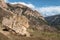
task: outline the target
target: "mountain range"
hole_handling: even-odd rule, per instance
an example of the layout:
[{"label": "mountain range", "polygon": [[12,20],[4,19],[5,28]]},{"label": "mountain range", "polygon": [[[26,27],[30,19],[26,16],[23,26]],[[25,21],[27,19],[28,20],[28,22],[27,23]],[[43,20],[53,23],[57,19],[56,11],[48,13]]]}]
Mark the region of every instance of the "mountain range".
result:
[{"label": "mountain range", "polygon": [[46,17],[45,18],[49,24],[49,25],[54,26],[60,30],[60,13],[59,15],[55,15]]}]

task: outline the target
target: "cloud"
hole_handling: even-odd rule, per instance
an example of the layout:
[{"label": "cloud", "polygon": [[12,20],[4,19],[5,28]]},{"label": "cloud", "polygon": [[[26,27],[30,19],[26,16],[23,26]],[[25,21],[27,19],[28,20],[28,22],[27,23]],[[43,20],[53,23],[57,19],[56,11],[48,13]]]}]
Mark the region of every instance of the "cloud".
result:
[{"label": "cloud", "polygon": [[7,0],[3,0],[7,3],[10,1]]},{"label": "cloud", "polygon": [[50,16],[58,14],[60,14],[60,6],[52,6],[48,7],[41,7],[36,9],[41,13],[42,13],[43,16]]},{"label": "cloud", "polygon": [[30,3],[20,2],[12,2],[14,3],[10,2],[10,4],[22,4],[30,8],[34,9],[36,7],[34,5]]},{"label": "cloud", "polygon": [[49,16],[53,15],[60,14],[60,6],[54,6],[44,7],[40,7],[34,6],[34,5],[30,3],[20,2],[12,2],[14,3],[7,1],[9,0],[5,0],[5,2],[9,2],[11,4],[22,4],[29,7],[30,8],[34,10],[37,10],[40,14],[41,12],[41,16],[42,14],[45,18],[45,16]]}]

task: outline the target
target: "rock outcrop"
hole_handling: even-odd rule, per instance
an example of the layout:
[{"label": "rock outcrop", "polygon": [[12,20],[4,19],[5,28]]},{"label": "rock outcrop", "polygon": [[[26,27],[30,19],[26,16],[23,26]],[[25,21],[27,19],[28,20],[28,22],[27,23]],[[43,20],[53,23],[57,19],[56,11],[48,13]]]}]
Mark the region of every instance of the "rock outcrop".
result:
[{"label": "rock outcrop", "polygon": [[33,28],[38,27],[38,28],[41,27],[42,25],[46,25],[47,23],[42,15],[35,10],[33,10],[30,8],[21,4],[7,4],[8,6],[8,10],[9,10],[14,13],[20,15],[24,15],[29,21],[30,28],[31,27]]},{"label": "rock outcrop", "polygon": [[26,35],[28,37],[31,35],[27,32],[27,28],[29,28],[28,20],[25,16],[21,16],[15,15],[14,16],[9,18],[5,17],[3,17],[2,23],[3,27],[4,25],[6,29],[11,30],[20,35]]},{"label": "rock outcrop", "polygon": [[5,29],[10,30],[20,35],[26,35],[27,37],[30,36],[29,32],[27,32],[27,28],[29,27],[28,19],[24,16],[23,15],[19,16],[20,15],[14,14],[14,13],[10,11],[5,9],[6,8],[0,7],[0,11],[1,9],[0,14],[0,19],[1,17],[0,22],[1,24],[2,22],[2,25]]}]

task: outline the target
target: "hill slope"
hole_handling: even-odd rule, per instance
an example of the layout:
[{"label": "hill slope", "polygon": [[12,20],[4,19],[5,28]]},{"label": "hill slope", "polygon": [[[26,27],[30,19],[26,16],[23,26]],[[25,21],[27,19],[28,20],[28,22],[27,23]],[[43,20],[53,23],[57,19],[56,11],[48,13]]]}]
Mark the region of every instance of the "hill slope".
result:
[{"label": "hill slope", "polygon": [[50,25],[54,26],[60,30],[60,15],[53,15],[55,16],[50,16],[45,18],[48,22]]},{"label": "hill slope", "polygon": [[[57,31],[56,28],[49,26],[47,22],[46,21],[43,16],[40,16],[42,15],[35,10],[32,10],[32,9],[24,5],[20,4],[13,4],[5,3],[4,0],[0,0],[0,5],[1,3],[0,8],[0,39],[3,40],[60,40],[60,33],[54,32]],[[25,37],[25,35],[30,36],[32,37]],[[4,24],[4,25],[3,26],[3,24]],[[23,35],[23,36],[22,37],[22,35]]]},{"label": "hill slope", "polygon": [[35,10],[33,10],[30,8],[24,5],[20,4],[8,4],[7,3],[8,7],[7,9],[12,12],[19,15],[24,15],[29,21],[30,28],[31,26],[33,29],[36,28],[40,30],[48,29],[49,31],[48,27],[49,28],[46,21],[43,16],[39,15],[41,14],[39,13]]}]

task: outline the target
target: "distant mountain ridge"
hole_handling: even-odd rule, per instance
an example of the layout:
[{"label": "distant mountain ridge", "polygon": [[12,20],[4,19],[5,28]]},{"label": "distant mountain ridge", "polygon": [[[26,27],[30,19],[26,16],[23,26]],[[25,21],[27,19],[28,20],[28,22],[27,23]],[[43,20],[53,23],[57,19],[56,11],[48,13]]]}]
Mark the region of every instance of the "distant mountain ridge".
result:
[{"label": "distant mountain ridge", "polygon": [[49,25],[56,26],[60,29],[59,24],[60,26],[60,14],[58,15],[57,15],[46,17],[45,18],[49,24]]}]

